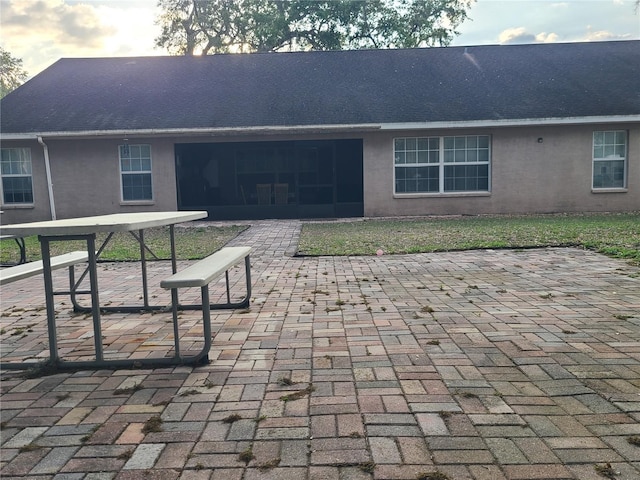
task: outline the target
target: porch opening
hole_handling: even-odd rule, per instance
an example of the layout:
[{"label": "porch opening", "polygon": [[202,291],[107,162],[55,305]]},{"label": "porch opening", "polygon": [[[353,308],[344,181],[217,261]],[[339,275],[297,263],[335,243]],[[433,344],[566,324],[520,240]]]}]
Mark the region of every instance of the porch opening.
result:
[{"label": "porch opening", "polygon": [[363,216],[363,143],[361,139],[344,140],[294,141],[219,143],[200,143],[176,144],[175,150],[178,199],[178,208],[182,210],[208,210],[210,220],[256,219],[271,218],[315,218]]}]

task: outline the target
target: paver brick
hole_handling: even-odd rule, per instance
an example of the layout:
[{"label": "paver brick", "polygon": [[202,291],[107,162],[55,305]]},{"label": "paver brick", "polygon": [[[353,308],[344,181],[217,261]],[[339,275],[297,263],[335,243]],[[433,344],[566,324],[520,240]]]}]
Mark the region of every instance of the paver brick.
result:
[{"label": "paver brick", "polygon": [[[253,295],[248,311],[212,310],[213,345],[208,365],[116,370],[81,370],[26,380],[9,371],[2,374],[0,419],[3,423],[0,472],[3,479],[90,480],[166,479],[193,480],[301,479],[308,480],[413,480],[423,473],[437,471],[459,480],[598,480],[593,464],[610,462],[619,479],[640,477],[640,453],[625,438],[640,434],[639,363],[640,322],[633,314],[640,309],[638,267],[585,250],[567,248],[455,252],[354,257],[294,257],[301,221],[256,221],[229,244],[252,246]],[[173,329],[169,311],[152,314],[106,314],[102,320],[106,354],[126,359],[171,354]],[[2,345],[1,360],[13,360],[19,346],[35,358],[45,358],[46,317],[34,309],[0,318],[5,331],[34,323],[33,331]],[[57,323],[62,354],[70,360],[92,355],[91,325],[59,303]],[[134,264],[99,264],[101,287],[119,301],[136,300],[138,272]],[[42,284],[25,282],[2,292],[3,304],[42,304]],[[202,325],[198,312],[180,312],[184,348],[200,348]],[[162,261],[148,263],[151,299],[164,307],[169,296],[158,285],[170,264]],[[146,420],[160,414],[162,431],[141,433]],[[225,300],[224,278],[210,286],[213,301]],[[283,402],[281,396],[299,391],[313,383],[313,393]],[[244,287],[241,267],[230,272],[232,286]],[[200,293],[185,291],[182,300],[197,302]],[[361,470],[368,461],[376,464],[372,474]],[[240,453],[252,451],[255,459],[241,460]],[[420,311],[427,304],[435,310],[431,315]],[[283,378],[291,379],[293,385],[280,385]],[[232,414],[241,419],[226,423]],[[336,298],[346,302],[337,309]]]}]

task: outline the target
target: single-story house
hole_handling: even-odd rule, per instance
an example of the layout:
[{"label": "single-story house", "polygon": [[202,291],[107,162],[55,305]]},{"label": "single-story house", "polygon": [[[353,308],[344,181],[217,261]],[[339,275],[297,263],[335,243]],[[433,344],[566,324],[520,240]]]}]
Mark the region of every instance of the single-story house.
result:
[{"label": "single-story house", "polygon": [[0,103],[2,223],[8,223],[132,211],[206,209],[212,219],[281,218],[618,211],[640,210],[640,40],[603,42],[476,46],[413,49],[112,58],[63,58],[4,98]]}]

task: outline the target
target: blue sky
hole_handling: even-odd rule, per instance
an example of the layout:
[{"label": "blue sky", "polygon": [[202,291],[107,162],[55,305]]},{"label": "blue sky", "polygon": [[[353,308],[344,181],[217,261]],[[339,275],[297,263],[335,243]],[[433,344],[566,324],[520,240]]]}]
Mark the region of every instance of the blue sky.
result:
[{"label": "blue sky", "polygon": [[[158,12],[156,0],[0,0],[0,44],[14,56],[22,59],[24,67],[32,77],[62,57],[130,56],[138,55],[162,55],[167,53],[153,46],[158,31],[155,21]],[[510,43],[561,42],[640,39],[640,12],[634,11],[635,0],[477,0],[469,11],[470,18],[458,28],[461,34],[453,41],[453,45],[470,45]]]}]

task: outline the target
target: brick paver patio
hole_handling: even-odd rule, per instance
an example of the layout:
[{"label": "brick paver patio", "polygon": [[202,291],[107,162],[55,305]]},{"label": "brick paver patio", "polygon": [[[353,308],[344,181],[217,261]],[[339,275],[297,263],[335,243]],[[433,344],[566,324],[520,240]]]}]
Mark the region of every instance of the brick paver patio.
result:
[{"label": "brick paver patio", "polygon": [[[396,256],[293,258],[301,223],[297,221],[259,221],[231,243],[255,247],[252,257],[253,292],[250,310],[213,312],[214,339],[208,366],[149,369],[77,371],[26,379],[15,371],[2,371],[0,476],[4,479],[107,480],[117,479],[246,480],[260,479],[303,480],[419,479],[490,480],[640,478],[640,418],[640,268],[587,251],[571,248],[463,252]],[[46,357],[47,337],[42,283],[38,278],[2,287],[1,354],[3,362]],[[137,358],[166,355],[173,346],[170,313],[106,315],[103,320],[105,355],[110,358]],[[80,359],[94,354],[90,318],[72,313],[68,299],[56,296],[61,354],[66,359]],[[101,264],[101,300],[115,302],[136,299],[138,273],[136,264]],[[200,313],[182,313],[182,349],[201,345]],[[168,269],[163,261],[150,266],[151,284],[156,285]],[[168,293],[154,287],[153,302],[168,304]],[[212,293],[223,294],[222,284],[212,286]],[[65,272],[56,272],[58,281],[65,282]]]}]

